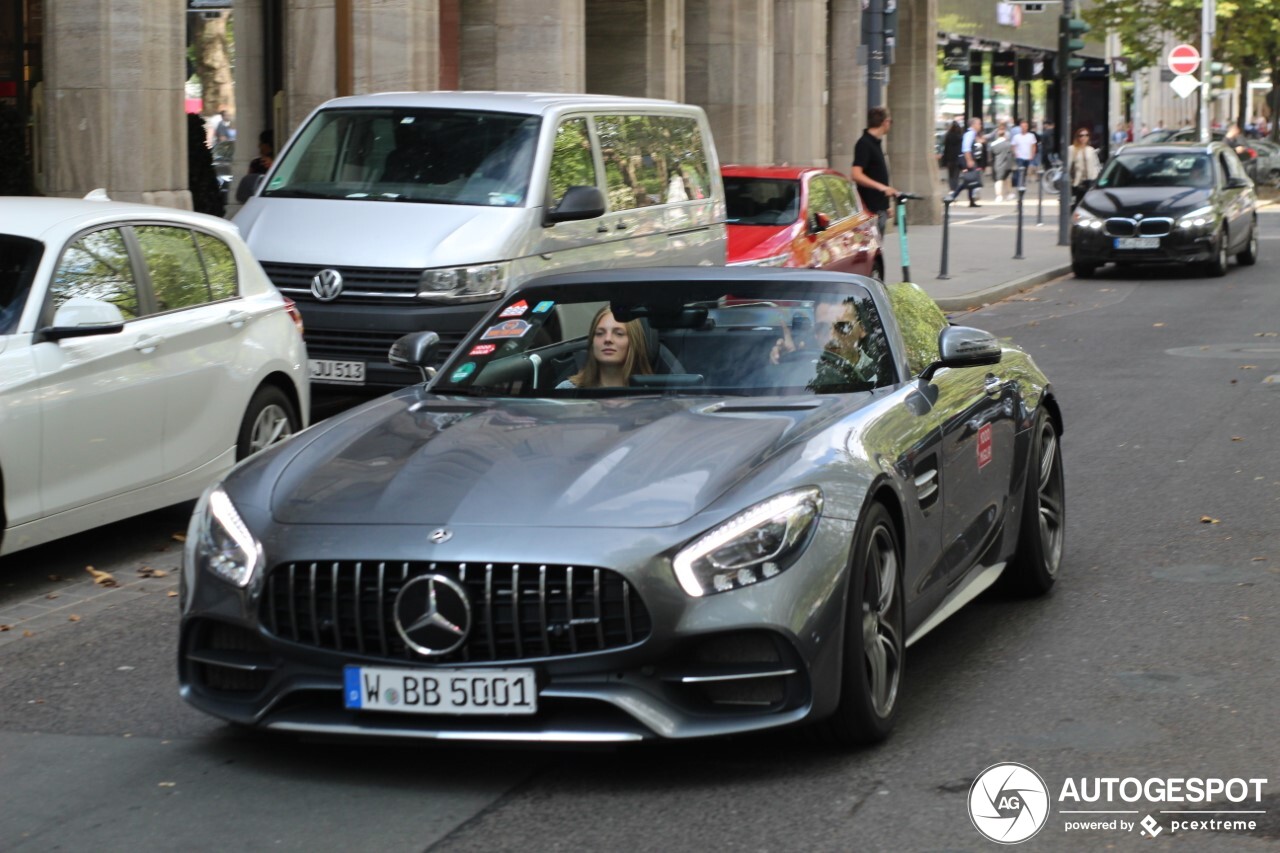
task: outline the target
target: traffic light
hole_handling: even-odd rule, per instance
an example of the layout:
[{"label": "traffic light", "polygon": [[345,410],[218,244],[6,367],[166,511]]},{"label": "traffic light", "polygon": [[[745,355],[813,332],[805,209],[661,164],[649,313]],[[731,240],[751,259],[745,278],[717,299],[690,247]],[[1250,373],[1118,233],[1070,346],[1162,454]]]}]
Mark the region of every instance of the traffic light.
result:
[{"label": "traffic light", "polygon": [[1224,80],[1225,63],[1221,62],[1210,62],[1210,86],[1215,89],[1219,89],[1223,88]]},{"label": "traffic light", "polygon": [[1084,21],[1067,15],[1061,15],[1059,21],[1059,72],[1062,77],[1081,68],[1084,64],[1084,58],[1073,55],[1075,51],[1083,50],[1085,44],[1083,36],[1091,30],[1090,25]]}]

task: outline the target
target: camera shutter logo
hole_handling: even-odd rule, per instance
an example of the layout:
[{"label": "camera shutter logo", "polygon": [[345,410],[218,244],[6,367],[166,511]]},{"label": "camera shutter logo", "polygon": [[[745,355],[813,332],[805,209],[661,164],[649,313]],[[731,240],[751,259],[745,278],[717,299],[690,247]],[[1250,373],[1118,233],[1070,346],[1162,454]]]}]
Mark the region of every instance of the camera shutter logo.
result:
[{"label": "camera shutter logo", "polygon": [[1046,824],[1050,809],[1050,799],[1047,786],[1040,775],[1025,765],[1010,762],[993,765],[982,772],[975,780],[970,790],[968,803],[969,815],[976,829],[988,839],[1003,844],[1016,844],[1033,837]]},{"label": "camera shutter logo", "polygon": [[332,269],[323,269],[311,279],[311,291],[317,300],[327,302],[336,299],[342,292],[344,284],[342,275],[339,271]]}]

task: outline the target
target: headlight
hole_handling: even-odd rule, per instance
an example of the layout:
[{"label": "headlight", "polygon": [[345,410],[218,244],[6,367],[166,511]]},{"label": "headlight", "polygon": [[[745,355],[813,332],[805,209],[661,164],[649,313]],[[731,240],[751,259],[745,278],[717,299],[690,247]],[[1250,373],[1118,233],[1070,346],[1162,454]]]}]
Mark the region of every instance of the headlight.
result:
[{"label": "headlight", "polygon": [[1216,226],[1218,217],[1215,209],[1211,206],[1204,206],[1181,216],[1176,226],[1180,229],[1188,230],[1209,228],[1211,230]]},{"label": "headlight", "polygon": [[686,593],[695,597],[737,589],[775,576],[790,567],[804,551],[822,508],[822,494],[818,488],[804,488],[776,496],[741,513],[698,538],[678,552],[673,561],[676,577]]},{"label": "headlight", "polygon": [[199,523],[199,540],[195,548],[197,558],[207,569],[224,580],[242,588],[247,586],[264,561],[263,547],[252,535],[225,492],[219,486],[209,493]]},{"label": "headlight", "polygon": [[791,259],[791,255],[789,252],[765,258],[734,262],[726,265],[733,266],[784,267]]},{"label": "headlight", "polygon": [[1072,214],[1072,218],[1076,227],[1094,229],[1101,229],[1103,226],[1103,220],[1081,206],[1078,206]]},{"label": "headlight", "polygon": [[479,265],[425,270],[420,277],[417,295],[420,299],[438,301],[463,302],[481,301],[496,298],[504,294],[507,289],[509,263],[493,263]]}]

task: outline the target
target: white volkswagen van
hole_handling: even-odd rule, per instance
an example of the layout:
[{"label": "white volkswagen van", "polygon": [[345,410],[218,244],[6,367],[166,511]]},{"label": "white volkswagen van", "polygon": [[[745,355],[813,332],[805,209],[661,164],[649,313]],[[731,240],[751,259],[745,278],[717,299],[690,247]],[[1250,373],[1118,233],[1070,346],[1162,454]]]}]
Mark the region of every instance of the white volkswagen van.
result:
[{"label": "white volkswagen van", "polygon": [[313,384],[394,387],[417,381],[418,374],[387,364],[389,345],[407,332],[429,329],[440,334],[442,359],[499,297],[530,278],[547,273],[610,267],[725,264],[725,207],[719,164],[705,115],[699,107],[658,100],[575,94],[433,92],[381,94],[334,99],[315,109],[293,137],[234,221],[275,285],[302,309]]}]

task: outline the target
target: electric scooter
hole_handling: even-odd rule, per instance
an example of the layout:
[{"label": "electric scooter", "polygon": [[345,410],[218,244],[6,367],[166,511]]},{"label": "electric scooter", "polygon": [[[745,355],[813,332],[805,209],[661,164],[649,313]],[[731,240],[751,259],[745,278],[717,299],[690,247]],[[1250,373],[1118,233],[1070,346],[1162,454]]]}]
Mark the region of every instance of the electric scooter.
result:
[{"label": "electric scooter", "polygon": [[896,219],[899,235],[899,244],[901,260],[903,281],[907,283],[911,281],[907,233],[906,210],[906,203],[913,200],[918,200],[922,198],[919,194],[899,192],[896,197]]}]

